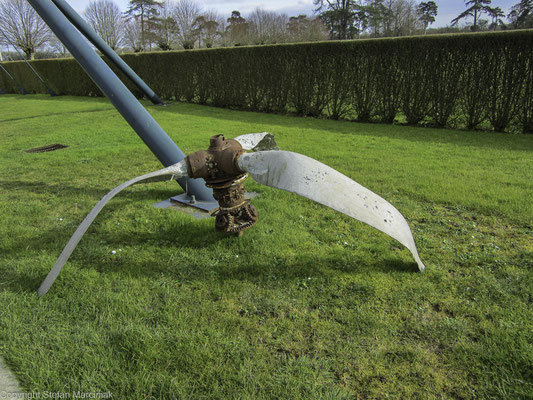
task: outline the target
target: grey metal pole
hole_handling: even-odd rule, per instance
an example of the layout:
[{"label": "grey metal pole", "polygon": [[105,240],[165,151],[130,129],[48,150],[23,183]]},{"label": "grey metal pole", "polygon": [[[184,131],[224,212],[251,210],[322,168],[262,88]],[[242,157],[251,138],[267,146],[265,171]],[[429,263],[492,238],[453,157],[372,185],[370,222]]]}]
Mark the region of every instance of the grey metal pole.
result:
[{"label": "grey metal pole", "polygon": [[88,25],[65,0],[51,0],[68,19],[93,45],[116,65],[130,80],[134,82],[141,91],[155,104],[160,105],[164,104],[163,102],[147,84],[140,78],[104,40],[99,37],[89,24]]},{"label": "grey metal pole", "polygon": [[[101,58],[91,48],[82,36],[66,18],[51,0],[27,0],[71,53],[96,84],[104,93],[119,112],[126,120],[165,167],[172,165],[184,159],[185,155],[171,139]],[[205,182],[200,179],[192,179],[182,178],[178,181],[185,191],[200,200],[213,203],[212,191],[205,186]]]},{"label": "grey metal pole", "polygon": [[14,78],[2,65],[0,62],[0,69],[2,69],[7,75],[18,87],[22,95],[25,95],[29,93],[14,79]]},{"label": "grey metal pole", "polygon": [[11,41],[1,28],[0,32],[8,42],[12,45],[28,66],[33,72],[41,82],[44,86],[49,94],[52,96],[57,96],[57,95],[45,82],[42,78],[26,59],[25,57],[19,50]]}]

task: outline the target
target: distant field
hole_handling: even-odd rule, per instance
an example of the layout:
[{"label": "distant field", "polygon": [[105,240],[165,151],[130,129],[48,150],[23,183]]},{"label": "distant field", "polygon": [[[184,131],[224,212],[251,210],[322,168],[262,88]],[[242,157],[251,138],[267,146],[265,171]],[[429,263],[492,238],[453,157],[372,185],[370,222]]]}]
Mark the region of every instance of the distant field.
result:
[{"label": "distant field", "polygon": [[[407,249],[379,231],[298,196],[246,181],[247,188],[261,195],[253,201],[260,213],[258,224],[238,239],[214,233],[213,219],[198,220],[178,211],[155,208],[151,205],[182,191],[174,182],[135,186],[118,195],[101,213],[46,296],[38,299],[35,291],[79,223],[104,193],[127,179],[160,168],[160,164],[111,105],[101,98],[90,98],[1,95],[0,108],[0,353],[27,392],[112,392],[115,399],[416,399],[533,398],[533,136],[366,124],[235,111],[180,103],[162,108],[147,108],[186,154],[208,146],[210,135],[221,134],[231,137],[254,132],[270,131],[283,149],[302,153],[328,164],[392,202],[408,220],[427,270],[420,274]],[[29,154],[23,150],[54,143],[70,146],[56,152]]]}]

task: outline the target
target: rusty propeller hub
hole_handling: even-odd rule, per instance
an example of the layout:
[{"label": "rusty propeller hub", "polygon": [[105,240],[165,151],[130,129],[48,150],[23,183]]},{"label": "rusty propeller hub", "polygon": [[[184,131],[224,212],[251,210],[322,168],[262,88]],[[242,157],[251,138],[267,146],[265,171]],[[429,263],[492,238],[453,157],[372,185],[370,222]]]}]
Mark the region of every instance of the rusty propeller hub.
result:
[{"label": "rusty propeller hub", "polygon": [[216,230],[240,236],[244,230],[251,228],[258,221],[258,214],[256,209],[245,196],[244,180],[248,177],[247,173],[239,169],[237,161],[244,151],[240,143],[232,139],[226,140],[222,134],[210,138],[210,146],[207,150],[201,150],[186,157],[187,173],[190,178],[204,178],[207,186],[213,189],[213,195],[219,204],[219,208],[212,214],[216,217],[215,224]]}]

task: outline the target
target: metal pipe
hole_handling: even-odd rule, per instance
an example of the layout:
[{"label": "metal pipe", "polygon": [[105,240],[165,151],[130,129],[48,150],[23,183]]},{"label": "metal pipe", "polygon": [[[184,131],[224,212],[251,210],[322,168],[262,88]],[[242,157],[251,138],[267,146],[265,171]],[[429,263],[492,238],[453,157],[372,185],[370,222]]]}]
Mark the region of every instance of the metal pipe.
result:
[{"label": "metal pipe", "polygon": [[122,59],[92,28],[84,19],[80,17],[72,7],[64,0],[52,0],[57,7],[67,18],[93,45],[116,65],[154,104],[160,105],[164,104],[163,102],[155,93]]},{"label": "metal pipe", "polygon": [[2,65],[0,62],[0,69],[2,69],[7,75],[18,87],[22,95],[25,95],[29,93],[14,79],[14,78]]},{"label": "metal pipe", "polygon": [[49,94],[52,96],[57,96],[57,94],[49,87],[48,86],[42,78],[26,59],[25,57],[19,50],[11,41],[1,28],[0,32],[10,44],[14,47],[17,52],[22,58],[28,66],[33,72],[41,82],[44,86]]},{"label": "metal pipe", "polygon": [[[101,58],[91,48],[83,37],[66,18],[51,0],[27,0],[80,64],[95,83],[109,99],[115,107],[165,167],[175,164],[184,159],[185,155],[171,139]],[[187,193],[194,194],[197,198],[207,201],[214,201],[211,190],[205,187],[205,182],[200,179],[192,179],[182,178],[178,181]]]}]

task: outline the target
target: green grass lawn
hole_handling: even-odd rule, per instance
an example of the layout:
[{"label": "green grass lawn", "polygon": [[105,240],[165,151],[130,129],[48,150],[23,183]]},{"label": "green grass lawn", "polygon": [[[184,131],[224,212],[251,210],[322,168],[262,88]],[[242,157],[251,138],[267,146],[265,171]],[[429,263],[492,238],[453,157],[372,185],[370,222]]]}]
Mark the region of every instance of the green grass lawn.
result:
[{"label": "green grass lawn", "polygon": [[[104,99],[0,95],[0,353],[27,392],[110,392],[118,399],[533,399],[533,136],[414,128],[240,112],[188,104],[174,104],[165,108],[149,107],[150,112],[186,154],[208,146],[210,135],[221,134],[231,137],[254,132],[271,131],[282,149],[298,152],[324,162],[384,197],[401,211],[410,225],[427,270],[420,274],[408,250],[379,231],[298,196],[246,181],[247,188],[260,194],[253,202],[260,212],[259,223],[240,238],[214,233],[214,219],[199,220],[176,210],[154,208],[152,204],[182,192],[175,181],[135,186],[120,194],[101,212],[48,294],[40,299],[35,292],[78,224],[106,192],[129,178],[160,168],[160,164],[112,106]],[[31,155],[23,150],[54,143],[69,145],[68,149]]]}]

